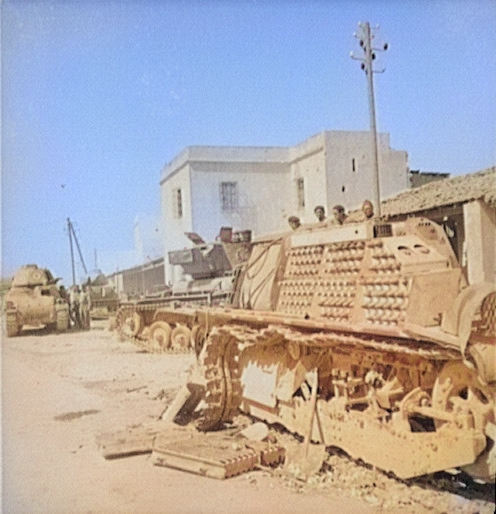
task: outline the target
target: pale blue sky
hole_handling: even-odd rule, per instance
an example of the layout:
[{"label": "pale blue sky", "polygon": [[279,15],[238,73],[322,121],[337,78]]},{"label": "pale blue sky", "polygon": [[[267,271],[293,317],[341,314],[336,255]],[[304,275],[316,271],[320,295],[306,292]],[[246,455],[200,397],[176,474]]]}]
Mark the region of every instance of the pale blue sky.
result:
[{"label": "pale blue sky", "polygon": [[67,284],[71,283],[69,240],[66,231],[66,218],[73,219],[87,266],[93,268],[95,248],[105,273],[130,265],[128,253],[133,247],[133,226],[136,215],[160,215],[160,174],[163,166],[188,145],[292,146],[323,130],[369,130],[366,77],[349,53],[360,49],[353,35],[362,20],[378,26],[376,42],[388,42],[390,49],[378,57],[386,73],[374,75],[378,131],[390,133],[392,149],[408,151],[410,168],[464,175],[496,164],[496,2],[492,0],[375,0],[351,1],[145,0],[96,1],[3,0],[2,13],[2,273],[7,276],[24,263],[35,263],[48,267]]}]

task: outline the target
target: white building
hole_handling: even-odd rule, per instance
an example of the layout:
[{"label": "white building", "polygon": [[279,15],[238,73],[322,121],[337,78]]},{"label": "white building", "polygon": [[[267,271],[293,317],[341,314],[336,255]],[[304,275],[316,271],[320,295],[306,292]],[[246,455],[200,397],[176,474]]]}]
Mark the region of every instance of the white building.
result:
[{"label": "white building", "polygon": [[[312,223],[316,221],[313,211],[316,205],[323,205],[329,213],[333,205],[341,204],[348,210],[359,207],[365,198],[371,199],[374,176],[370,132],[324,131],[293,147],[188,147],[163,168],[161,183],[161,202],[164,246],[166,263],[166,281],[173,282],[177,279],[172,268],[167,265],[167,256],[169,251],[191,246],[190,241],[184,236],[184,232],[196,232],[207,241],[213,241],[223,227],[231,227],[235,230],[250,230],[256,235],[288,229],[287,218],[292,215],[298,215],[303,223]],[[389,146],[389,134],[378,134],[381,198],[388,198],[408,188],[408,161],[406,152],[392,150]]]}]

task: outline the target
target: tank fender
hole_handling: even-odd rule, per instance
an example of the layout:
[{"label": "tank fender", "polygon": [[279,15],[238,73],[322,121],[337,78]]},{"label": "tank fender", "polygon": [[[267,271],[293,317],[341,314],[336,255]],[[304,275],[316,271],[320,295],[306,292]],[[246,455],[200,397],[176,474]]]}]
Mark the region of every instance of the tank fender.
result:
[{"label": "tank fender", "polygon": [[441,328],[448,333],[458,337],[460,345],[460,351],[464,356],[472,328],[472,323],[476,309],[489,294],[496,292],[496,287],[492,284],[486,283],[469,285],[459,293],[450,309],[445,314],[442,321]]}]

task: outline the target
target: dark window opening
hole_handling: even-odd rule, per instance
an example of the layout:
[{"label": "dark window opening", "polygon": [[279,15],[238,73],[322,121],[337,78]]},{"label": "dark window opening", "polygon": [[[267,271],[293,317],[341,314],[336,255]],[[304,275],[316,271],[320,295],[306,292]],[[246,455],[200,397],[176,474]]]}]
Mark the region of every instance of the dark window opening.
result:
[{"label": "dark window opening", "polygon": [[298,178],[296,181],[297,192],[297,196],[298,208],[300,209],[305,207],[305,199],[304,182],[304,178]]},{"label": "dark window opening", "polygon": [[221,182],[220,194],[221,208],[222,212],[233,212],[237,211],[238,207],[238,193],[237,182]]},{"label": "dark window opening", "polygon": [[183,214],[182,195],[181,189],[179,188],[178,188],[173,191],[173,197],[174,217],[177,218],[182,218]]}]

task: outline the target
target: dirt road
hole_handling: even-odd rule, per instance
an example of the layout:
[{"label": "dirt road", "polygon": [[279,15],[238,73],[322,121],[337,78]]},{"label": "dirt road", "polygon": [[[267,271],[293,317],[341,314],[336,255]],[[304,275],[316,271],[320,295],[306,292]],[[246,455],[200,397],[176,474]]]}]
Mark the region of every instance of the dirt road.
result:
[{"label": "dirt road", "polygon": [[3,514],[156,513],[186,514],[201,513],[323,513],[330,514],[395,512],[400,513],[493,513],[494,505],[488,498],[487,488],[473,491],[438,491],[426,481],[402,483],[336,455],[330,457],[328,470],[308,483],[302,483],[279,470],[259,470],[226,480],[217,480],[153,465],[148,454],[106,461],[99,452],[95,438],[100,434],[148,423],[158,418],[184,381],[193,359],[193,355],[152,355],[140,352],[132,343],[121,343],[101,325],[88,332],[71,332],[61,335],[33,332],[9,340],[2,334],[2,510]]}]

